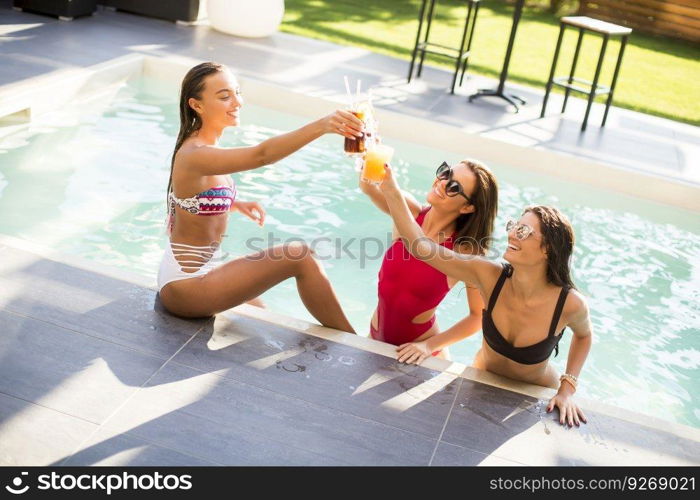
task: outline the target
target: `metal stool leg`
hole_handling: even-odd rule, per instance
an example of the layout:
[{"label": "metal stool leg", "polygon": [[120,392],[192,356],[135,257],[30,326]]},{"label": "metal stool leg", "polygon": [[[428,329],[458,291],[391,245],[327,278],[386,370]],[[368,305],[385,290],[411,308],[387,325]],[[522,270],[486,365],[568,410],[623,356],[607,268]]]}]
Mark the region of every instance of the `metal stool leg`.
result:
[{"label": "metal stool leg", "polygon": [[420,12],[419,19],[419,24],[415,44],[413,49],[411,62],[407,79],[408,83],[411,81],[413,73],[414,68],[415,60],[417,56],[418,48],[424,20],[425,10],[428,0],[423,0]]},{"label": "metal stool leg", "polygon": [[[471,28],[469,36],[467,48],[467,52],[470,52],[478,13],[480,3],[476,3],[475,5],[473,18],[471,22]],[[460,87],[463,83],[464,75],[468,67],[469,57],[467,57],[464,61],[462,65],[460,80]]]},{"label": "metal stool leg", "polygon": [[[428,15],[426,31],[424,41],[424,43],[427,43],[431,27],[435,2],[435,0],[430,0],[430,6]],[[417,72],[417,77],[420,77],[422,72],[424,60],[426,54],[425,50],[422,50]]]},{"label": "metal stool leg", "polygon": [[548,99],[552,86],[554,75],[559,54],[563,38],[565,28],[565,24],[560,24],[560,30],[556,47],[551,68],[550,73],[546,87],[546,90],[541,111],[540,117],[544,117]]},{"label": "metal stool leg", "polygon": [[[568,80],[568,84],[572,84],[575,71],[584,33],[583,28],[579,28],[579,35],[571,68],[570,75]],[[566,108],[567,103],[570,92],[570,88],[566,88],[565,95],[561,112],[564,113]]]},{"label": "metal stool leg", "polygon": [[526,100],[516,95],[512,94],[507,94],[510,98],[514,99],[519,102],[520,102],[520,104],[524,105],[528,102]]},{"label": "metal stool leg", "polygon": [[472,6],[471,2],[469,2],[468,7],[463,33],[460,45],[459,55],[456,59],[455,67],[452,81],[451,85],[451,89],[450,93],[454,95],[454,91],[458,74],[459,74],[461,60],[465,52],[465,48],[467,36],[469,25],[469,20],[471,16]]},{"label": "metal stool leg", "polygon": [[606,34],[603,39],[599,60],[597,65],[596,70],[592,84],[591,90],[588,97],[588,101],[583,123],[580,131],[585,131],[590,110],[594,99],[601,70],[607,45],[609,38],[610,37]]},{"label": "metal stool leg", "polygon": [[608,114],[609,108],[612,102],[614,90],[615,88],[622,60],[627,41],[628,36],[622,36],[621,44],[614,74],[607,100],[604,115],[602,122],[601,127],[605,126]]}]

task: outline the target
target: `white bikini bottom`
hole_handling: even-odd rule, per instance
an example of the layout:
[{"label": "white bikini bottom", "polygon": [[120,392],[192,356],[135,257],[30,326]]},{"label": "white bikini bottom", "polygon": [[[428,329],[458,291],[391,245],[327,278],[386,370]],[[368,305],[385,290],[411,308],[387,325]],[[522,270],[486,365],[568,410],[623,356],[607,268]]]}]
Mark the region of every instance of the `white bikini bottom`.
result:
[{"label": "white bikini bottom", "polygon": [[[212,245],[206,246],[194,246],[176,243],[168,242],[165,247],[164,254],[160,266],[158,274],[157,283],[159,291],[170,282],[203,276],[213,269],[223,261],[221,247]],[[182,259],[177,261],[176,256]]]}]

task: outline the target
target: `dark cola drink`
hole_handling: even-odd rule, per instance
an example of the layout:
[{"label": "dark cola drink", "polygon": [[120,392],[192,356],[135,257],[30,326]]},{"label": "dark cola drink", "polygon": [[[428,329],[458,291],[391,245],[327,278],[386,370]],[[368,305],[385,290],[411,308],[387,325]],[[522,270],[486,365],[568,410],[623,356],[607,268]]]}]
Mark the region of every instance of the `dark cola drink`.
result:
[{"label": "dark cola drink", "polygon": [[[363,154],[366,150],[366,146],[365,142],[366,138],[364,131],[360,137],[350,138],[345,137],[344,142],[344,150],[346,154],[351,155],[356,155]],[[351,111],[355,116],[364,121],[364,113],[357,111]]]}]

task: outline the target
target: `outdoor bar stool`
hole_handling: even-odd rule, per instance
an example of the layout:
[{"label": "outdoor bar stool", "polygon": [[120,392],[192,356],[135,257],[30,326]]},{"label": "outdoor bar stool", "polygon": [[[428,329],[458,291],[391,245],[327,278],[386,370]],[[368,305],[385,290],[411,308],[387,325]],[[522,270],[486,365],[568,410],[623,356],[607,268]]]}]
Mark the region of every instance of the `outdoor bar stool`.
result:
[{"label": "outdoor bar stool", "polygon": [[[540,117],[544,117],[548,99],[553,84],[566,89],[561,113],[565,111],[568,98],[571,90],[583,93],[588,95],[587,106],[581,130],[585,131],[589,114],[594,98],[599,95],[608,95],[601,127],[605,125],[611,103],[627,41],[632,29],[584,16],[574,16],[560,18],[560,30],[545,94]],[[586,80],[574,77],[575,70],[585,30],[604,36],[593,81]],[[554,77],[555,70],[565,29],[568,25],[579,30],[579,34],[569,77]],[[621,44],[614,73],[610,87],[599,85],[598,82],[609,38],[615,36],[621,36]],[[591,88],[587,88],[575,84],[577,83]]]},{"label": "outdoor bar stool", "polygon": [[[416,59],[420,52],[420,60],[418,64],[416,78],[421,76],[425,55],[429,53],[455,59],[455,67],[451,87],[451,93],[454,94],[457,77],[461,67],[460,87],[462,85],[465,72],[467,68],[480,0],[464,0],[467,5],[467,14],[465,20],[464,28],[459,48],[450,47],[434,43],[428,42],[436,0],[423,0],[419,16],[419,24],[408,75],[408,83],[412,80]],[[422,42],[421,40],[424,23],[426,28]]]}]

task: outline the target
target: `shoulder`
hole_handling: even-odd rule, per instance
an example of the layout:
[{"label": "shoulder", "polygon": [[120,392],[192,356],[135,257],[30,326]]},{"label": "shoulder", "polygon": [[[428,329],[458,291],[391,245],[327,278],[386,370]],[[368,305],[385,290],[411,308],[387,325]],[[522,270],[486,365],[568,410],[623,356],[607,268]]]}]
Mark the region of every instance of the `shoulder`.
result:
[{"label": "shoulder", "polygon": [[174,157],[177,164],[181,164],[190,165],[202,160],[210,151],[212,147],[210,146],[199,143],[195,140],[191,139],[187,139],[182,145]]},{"label": "shoulder", "polygon": [[174,155],[173,164],[174,171],[180,170],[183,171],[188,171],[193,161],[193,153],[195,153],[199,146],[192,138],[187,138]]},{"label": "shoulder", "polygon": [[562,315],[565,319],[567,326],[571,327],[574,332],[583,335],[589,334],[591,329],[588,304],[586,297],[576,290],[570,289],[567,295]]},{"label": "shoulder", "polygon": [[190,143],[186,141],[176,154],[174,159],[172,172],[173,184],[173,190],[181,196],[191,193],[201,191],[202,184],[206,182],[206,178],[196,167],[198,161],[194,153],[200,146]]},{"label": "shoulder", "polygon": [[572,288],[568,291],[564,307],[564,314],[571,315],[576,315],[588,312],[588,307],[586,298],[579,291]]},{"label": "shoulder", "polygon": [[495,282],[499,279],[501,275],[505,273],[508,278],[513,274],[513,269],[510,263],[501,261],[493,261],[482,259],[483,264],[483,272],[491,279]]},{"label": "shoulder", "polygon": [[482,289],[490,293],[495,287],[497,282],[504,271],[506,272],[510,265],[505,262],[490,260],[480,255],[475,255],[471,254],[474,260],[477,274],[478,274]]}]

